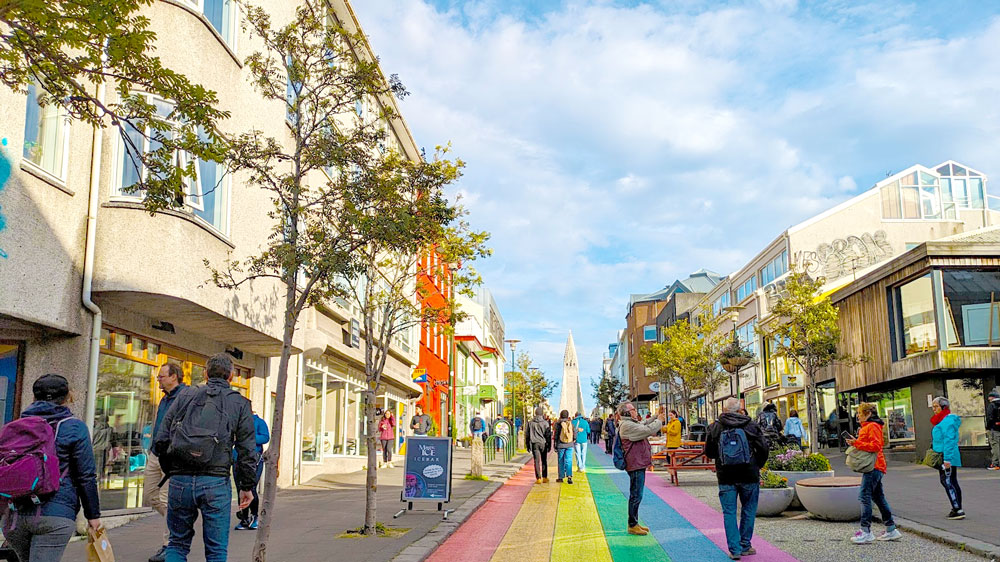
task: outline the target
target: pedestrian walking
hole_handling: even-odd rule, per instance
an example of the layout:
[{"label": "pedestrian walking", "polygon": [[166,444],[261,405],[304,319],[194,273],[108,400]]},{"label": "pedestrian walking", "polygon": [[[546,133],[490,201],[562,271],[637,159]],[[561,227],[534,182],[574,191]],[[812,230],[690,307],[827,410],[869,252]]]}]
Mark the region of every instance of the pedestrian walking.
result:
[{"label": "pedestrian walking", "polygon": [[410,422],[410,428],[413,432],[414,435],[421,436],[429,435],[432,425],[431,417],[423,412],[423,408],[418,404],[415,408],[416,415],[413,416]]},{"label": "pedestrian walking", "polygon": [[604,422],[605,442],[605,451],[607,455],[612,455],[612,449],[616,434],[617,434],[617,428],[615,423],[614,414],[609,414]]},{"label": "pedestrian walking", "polygon": [[786,444],[795,445],[798,449],[802,450],[802,440],[804,436],[804,430],[803,425],[797,411],[793,409],[789,412],[789,416],[784,425],[784,431]]},{"label": "pedestrian walking", "polygon": [[555,423],[555,427],[553,431],[553,440],[557,453],[557,482],[562,482],[566,480],[568,484],[572,484],[572,459],[576,437],[572,420],[570,419],[568,410],[561,410],[560,417]]},{"label": "pedestrian walking", "polygon": [[989,402],[987,408],[985,422],[991,450],[991,463],[987,470],[993,471],[1000,470],[1000,391],[995,387],[988,395]]},{"label": "pedestrian walking", "polygon": [[[169,538],[166,521],[168,502],[168,487],[160,485],[164,475],[159,459],[156,454],[150,451],[144,471],[143,489],[144,503],[150,507],[164,518],[163,525],[163,541],[158,551],[148,558],[148,562],[164,562]],[[171,363],[165,363],[157,372],[157,383],[164,395],[159,402],[152,430],[152,436],[156,435],[160,428],[168,410],[182,390],[188,386],[183,382],[183,372],[179,364]]]},{"label": "pedestrian walking", "polygon": [[486,437],[486,425],[485,420],[481,417],[480,412],[476,411],[474,416],[470,421],[470,431],[473,437],[482,439],[485,443]]},{"label": "pedestrian walking", "polygon": [[525,445],[527,450],[533,454],[536,484],[548,483],[548,473],[547,458],[552,446],[552,428],[544,416],[544,410],[543,406],[536,406],[533,419],[528,422],[525,433]]},{"label": "pedestrian walking", "polygon": [[[883,431],[884,423],[878,416],[876,404],[862,403],[857,408],[857,420],[861,427],[857,437],[845,439],[846,443],[856,449],[876,454],[876,462],[871,472],[863,473],[859,497],[862,507],[860,530],[855,533],[851,540],[854,544],[869,544],[875,540],[884,541],[899,540],[902,536],[895,525],[890,507],[884,492],[883,480],[887,467],[883,451],[884,441]],[[878,508],[886,531],[876,538],[871,532],[872,506],[873,502]]]},{"label": "pedestrian walking", "polygon": [[[19,439],[19,444],[26,445],[25,439],[33,434],[46,437],[45,423],[51,428],[55,436],[54,448],[59,468],[58,490],[44,499],[34,496],[15,499],[8,509],[4,507],[4,536],[22,562],[59,562],[76,528],[76,517],[81,507],[90,529],[97,531],[101,526],[96,467],[93,447],[86,424],[73,416],[66,404],[73,402],[67,379],[61,375],[46,374],[34,382],[32,388],[35,401],[22,412],[20,419],[9,423],[3,433],[5,444],[8,437]],[[52,441],[43,444],[39,439],[34,450],[40,453],[52,446]],[[38,481],[38,473],[21,475]]]},{"label": "pedestrian walking", "polygon": [[[255,435],[256,450],[258,457],[254,486],[251,491],[253,499],[247,508],[237,511],[239,521],[234,530],[254,530],[258,529],[259,496],[258,489],[264,467],[263,446],[269,442],[270,438],[269,429],[266,422],[254,412],[253,416]],[[237,461],[234,448],[234,463]]]},{"label": "pedestrian walking", "polygon": [[[252,503],[258,457],[256,449],[254,424],[249,401],[230,387],[234,366],[228,354],[220,353],[208,358],[205,369],[207,380],[205,385],[182,390],[168,411],[155,438],[153,447],[169,480],[167,523],[170,534],[165,562],[186,562],[194,534],[194,523],[201,513],[206,562],[222,562],[227,561],[232,493],[230,483],[230,470],[232,466],[238,494],[238,508],[245,509]],[[236,462],[234,466],[232,450],[236,448]]]},{"label": "pedestrian walking", "polygon": [[586,465],[586,454],[591,430],[589,421],[583,417],[582,412],[577,412],[573,420],[573,425],[575,437],[574,454],[576,461],[578,472],[584,472]]},{"label": "pedestrian walking", "polygon": [[964,519],[966,515],[962,508],[962,491],[958,483],[957,468],[962,466],[958,442],[959,430],[961,423],[961,419],[950,411],[950,401],[944,397],[933,398],[932,405],[933,415],[931,419],[932,429],[932,449],[944,456],[942,466],[938,469],[940,481],[946,492],[952,508],[946,518],[954,520]]},{"label": "pedestrian walking", "polygon": [[600,416],[595,413],[590,421],[590,444],[598,444],[600,439],[603,425],[603,421]]},{"label": "pedestrian walking", "polygon": [[784,439],[782,435],[783,425],[778,415],[776,406],[772,403],[767,403],[757,417],[756,423],[760,428],[764,435],[770,447],[775,448],[784,444]]},{"label": "pedestrian walking", "polygon": [[383,413],[383,417],[379,421],[378,428],[380,444],[382,448],[382,461],[378,464],[378,468],[394,468],[392,461],[392,450],[395,433],[395,420],[391,410],[387,408]]},{"label": "pedestrian walking", "polygon": [[632,402],[626,402],[618,407],[620,422],[618,429],[620,440],[626,463],[626,469],[630,482],[628,509],[628,524],[627,533],[635,535],[647,535],[650,529],[639,524],[639,510],[645,485],[645,472],[652,464],[651,448],[648,438],[658,433],[662,429],[665,418],[662,409],[657,417],[643,420]]},{"label": "pedestrian walking", "polygon": [[[736,398],[729,398],[724,403],[724,413],[708,428],[704,450],[706,457],[715,460],[717,478],[729,556],[732,560],[739,560],[742,556],[757,554],[752,544],[760,482],[760,470],[767,461],[769,448],[762,429],[748,416],[739,413],[740,401]],[[737,519],[737,500],[740,506],[739,516]]]},{"label": "pedestrian walking", "polygon": [[665,429],[666,439],[666,448],[673,449],[680,447],[681,443],[681,425],[678,414],[676,410],[671,410],[668,414],[669,418]]}]

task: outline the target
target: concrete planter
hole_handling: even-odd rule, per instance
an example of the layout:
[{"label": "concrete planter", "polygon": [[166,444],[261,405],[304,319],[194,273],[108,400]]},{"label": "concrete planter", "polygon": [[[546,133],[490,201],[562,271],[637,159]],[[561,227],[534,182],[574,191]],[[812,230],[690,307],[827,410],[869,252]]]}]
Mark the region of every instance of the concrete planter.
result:
[{"label": "concrete planter", "polygon": [[862,478],[856,477],[831,478],[811,478],[799,480],[796,485],[796,492],[804,507],[816,518],[831,521],[856,521],[860,519],[861,513],[861,507],[858,497]]},{"label": "concrete planter", "polygon": [[777,516],[787,509],[795,496],[795,488],[760,488],[756,514],[759,516]]},{"label": "concrete planter", "polygon": [[[787,479],[789,488],[795,490],[797,482],[801,479],[823,477],[832,477],[836,474],[832,470],[828,471],[778,471],[772,470],[771,472]],[[804,506],[800,501],[796,490],[790,508],[800,508]]]}]

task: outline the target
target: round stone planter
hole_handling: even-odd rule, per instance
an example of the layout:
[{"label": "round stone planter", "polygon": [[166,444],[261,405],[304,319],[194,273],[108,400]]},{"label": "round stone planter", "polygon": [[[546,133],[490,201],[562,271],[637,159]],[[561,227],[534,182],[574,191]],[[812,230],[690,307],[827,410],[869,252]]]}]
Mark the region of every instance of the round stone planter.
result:
[{"label": "round stone planter", "polygon": [[826,477],[824,478],[809,478],[799,480],[796,485],[796,492],[804,507],[816,518],[831,521],[856,521],[860,519],[861,513],[861,506],[858,498],[861,482],[861,477]]},{"label": "round stone planter", "polygon": [[[832,470],[828,471],[778,471],[772,470],[771,472],[787,479],[787,484],[792,490],[796,489],[795,485],[800,479],[823,477],[832,477],[836,474]],[[793,499],[790,505],[791,508],[799,508],[803,507],[799,500],[797,490],[793,495]]]},{"label": "round stone planter", "polygon": [[787,509],[795,496],[795,488],[760,488],[756,514],[759,516],[777,516]]}]

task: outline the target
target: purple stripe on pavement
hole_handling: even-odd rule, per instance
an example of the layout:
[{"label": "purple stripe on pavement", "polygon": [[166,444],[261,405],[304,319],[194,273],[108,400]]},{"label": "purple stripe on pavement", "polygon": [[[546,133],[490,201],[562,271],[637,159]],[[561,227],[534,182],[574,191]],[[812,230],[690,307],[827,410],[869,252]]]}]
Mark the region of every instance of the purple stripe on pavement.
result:
[{"label": "purple stripe on pavement", "polygon": [[[722,513],[718,512],[680,488],[669,484],[656,474],[653,478],[646,478],[646,487],[653,492],[721,549],[728,552]],[[797,559],[766,541],[755,536],[753,540],[753,545],[761,559],[770,562],[798,562]]]}]

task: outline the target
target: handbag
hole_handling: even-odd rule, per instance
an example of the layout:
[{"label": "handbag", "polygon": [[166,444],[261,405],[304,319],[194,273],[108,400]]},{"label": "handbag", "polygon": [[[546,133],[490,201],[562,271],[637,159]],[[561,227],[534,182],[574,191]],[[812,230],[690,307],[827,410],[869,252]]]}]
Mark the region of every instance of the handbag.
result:
[{"label": "handbag", "polygon": [[928,449],[925,454],[922,464],[935,469],[940,469],[943,465],[943,453],[936,452],[932,449]]},{"label": "handbag", "polygon": [[88,562],[115,562],[115,557],[105,528],[101,525],[96,531],[92,528],[88,527],[88,543],[87,548]]},{"label": "handbag", "polygon": [[877,461],[877,453],[870,452],[861,450],[851,446],[846,450],[846,464],[854,472],[863,474],[871,472],[874,468]]}]

